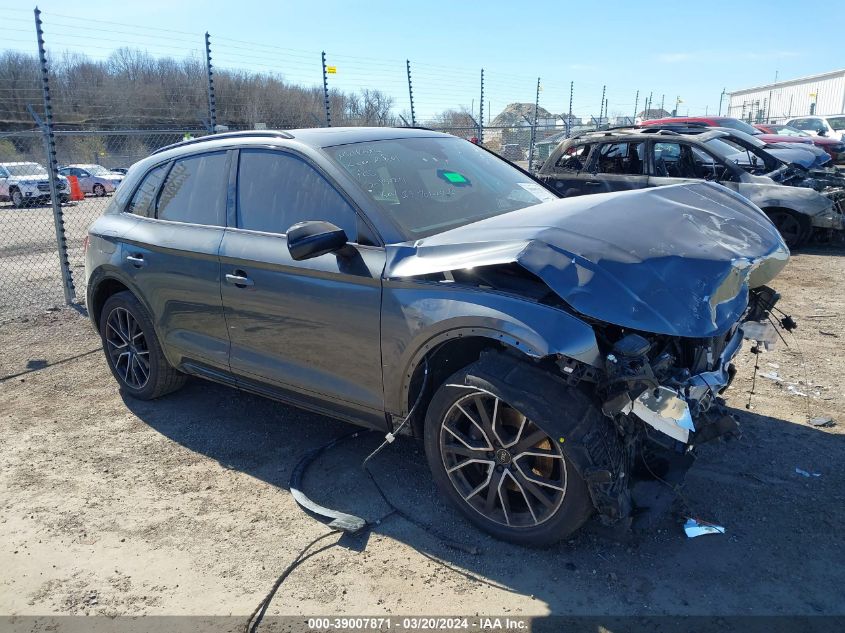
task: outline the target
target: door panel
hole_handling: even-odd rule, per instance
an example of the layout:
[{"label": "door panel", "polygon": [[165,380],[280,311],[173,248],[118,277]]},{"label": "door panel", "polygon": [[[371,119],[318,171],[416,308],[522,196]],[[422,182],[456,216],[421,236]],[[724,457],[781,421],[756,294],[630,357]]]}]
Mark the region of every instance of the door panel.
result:
[{"label": "door panel", "polygon": [[290,257],[285,236],[233,229],[225,233],[220,251],[223,275],[233,275],[222,286],[222,297],[231,343],[230,363],[233,372],[300,393],[305,397],[316,395],[336,401],[339,410],[350,408],[364,415],[380,414],[384,407],[379,334],[380,329],[381,276],[384,265],[384,250],[379,248],[349,246],[349,254],[328,254],[298,263]]},{"label": "door panel", "polygon": [[141,218],[126,238],[122,250],[123,268],[133,280],[152,311],[155,325],[169,361],[176,366],[187,360],[196,359],[228,370],[229,341],[220,294],[221,277],[218,252],[225,230],[221,227],[203,226]]}]

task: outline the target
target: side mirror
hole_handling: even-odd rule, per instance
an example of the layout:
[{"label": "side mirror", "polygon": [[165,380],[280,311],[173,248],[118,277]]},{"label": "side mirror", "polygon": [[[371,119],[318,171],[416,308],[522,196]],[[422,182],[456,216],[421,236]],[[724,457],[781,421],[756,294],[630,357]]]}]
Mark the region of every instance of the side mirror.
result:
[{"label": "side mirror", "polygon": [[822,127],[818,127],[816,131],[819,136],[825,136],[826,134],[826,128]]},{"label": "side mirror", "polygon": [[297,261],[309,259],[340,250],[347,244],[348,238],[344,230],[328,222],[322,221],[304,221],[290,227],[287,232],[287,245],[292,258]]}]

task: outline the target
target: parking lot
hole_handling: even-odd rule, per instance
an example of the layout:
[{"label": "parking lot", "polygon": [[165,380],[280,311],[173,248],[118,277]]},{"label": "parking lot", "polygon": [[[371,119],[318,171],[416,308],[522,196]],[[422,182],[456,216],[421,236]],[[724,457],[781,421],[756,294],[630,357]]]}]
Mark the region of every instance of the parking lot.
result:
[{"label": "parking lot", "polygon": [[[338,544],[303,563],[281,586],[267,614],[450,614],[495,613],[543,617],[550,614],[842,614],[845,548],[840,533],[845,517],[845,432],[845,360],[842,356],[845,250],[819,246],[797,254],[774,284],[783,295],[780,306],[799,322],[795,338],[762,356],[749,409],[754,357],[744,348],[727,402],[742,422],[743,439],[703,447],[673,514],[647,533],[615,535],[593,522],[573,538],[549,549],[530,550],[492,540],[453,514],[436,493],[419,445],[407,439],[400,440],[375,459],[374,472],[396,505],[455,541],[479,548],[474,555],[447,546],[440,538],[394,515],[360,536],[339,538]],[[248,616],[304,545],[329,529],[297,508],[287,488],[292,470],[304,452],[352,430],[344,424],[196,379],[175,395],[151,403],[123,399],[107,369],[90,322],[71,308],[22,317],[6,312],[0,327],[0,417],[4,434],[0,449],[0,569],[0,612],[14,614],[191,614]],[[381,438],[371,435],[341,444],[318,458],[305,480],[305,491],[320,503],[374,519],[388,511],[359,465]],[[685,538],[682,515],[693,515],[725,526],[727,534]],[[52,222],[49,208],[12,211],[3,207],[0,222]],[[49,242],[13,245],[4,256],[56,258]],[[70,238],[71,248],[78,248],[85,222],[79,219]],[[807,416],[831,418],[835,426],[815,427],[807,424]],[[95,201],[87,201],[67,211],[81,218]]]}]

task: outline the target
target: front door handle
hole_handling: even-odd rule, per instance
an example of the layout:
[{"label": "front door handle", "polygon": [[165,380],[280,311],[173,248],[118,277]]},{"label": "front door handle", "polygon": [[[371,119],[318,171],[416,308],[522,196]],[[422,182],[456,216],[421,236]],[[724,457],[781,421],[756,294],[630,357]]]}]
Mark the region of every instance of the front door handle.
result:
[{"label": "front door handle", "polygon": [[603,183],[599,181],[591,180],[584,183],[588,186],[601,186]]},{"label": "front door handle", "polygon": [[145,266],[146,262],[142,254],[133,254],[126,256],[126,260],[136,267],[139,268]]},{"label": "front door handle", "polygon": [[224,275],[226,282],[240,288],[250,287],[254,286],[254,281],[248,277],[247,277],[245,272],[241,270],[236,270],[232,273]]}]

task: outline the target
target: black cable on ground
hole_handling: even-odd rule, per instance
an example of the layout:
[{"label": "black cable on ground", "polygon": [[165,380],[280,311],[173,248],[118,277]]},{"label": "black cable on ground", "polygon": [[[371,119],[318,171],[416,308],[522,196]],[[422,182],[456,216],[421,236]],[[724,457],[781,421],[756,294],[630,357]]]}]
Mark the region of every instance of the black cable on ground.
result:
[{"label": "black cable on ground", "polygon": [[244,626],[243,633],[255,633],[267,610],[273,598],[281,585],[290,574],[302,563],[312,557],[337,545],[337,541],[324,546],[309,553],[307,551],[317,543],[333,534],[340,533],[340,529],[334,529],[316,538],[309,543],[301,550],[297,556],[279,576],[270,590],[249,617]]}]

